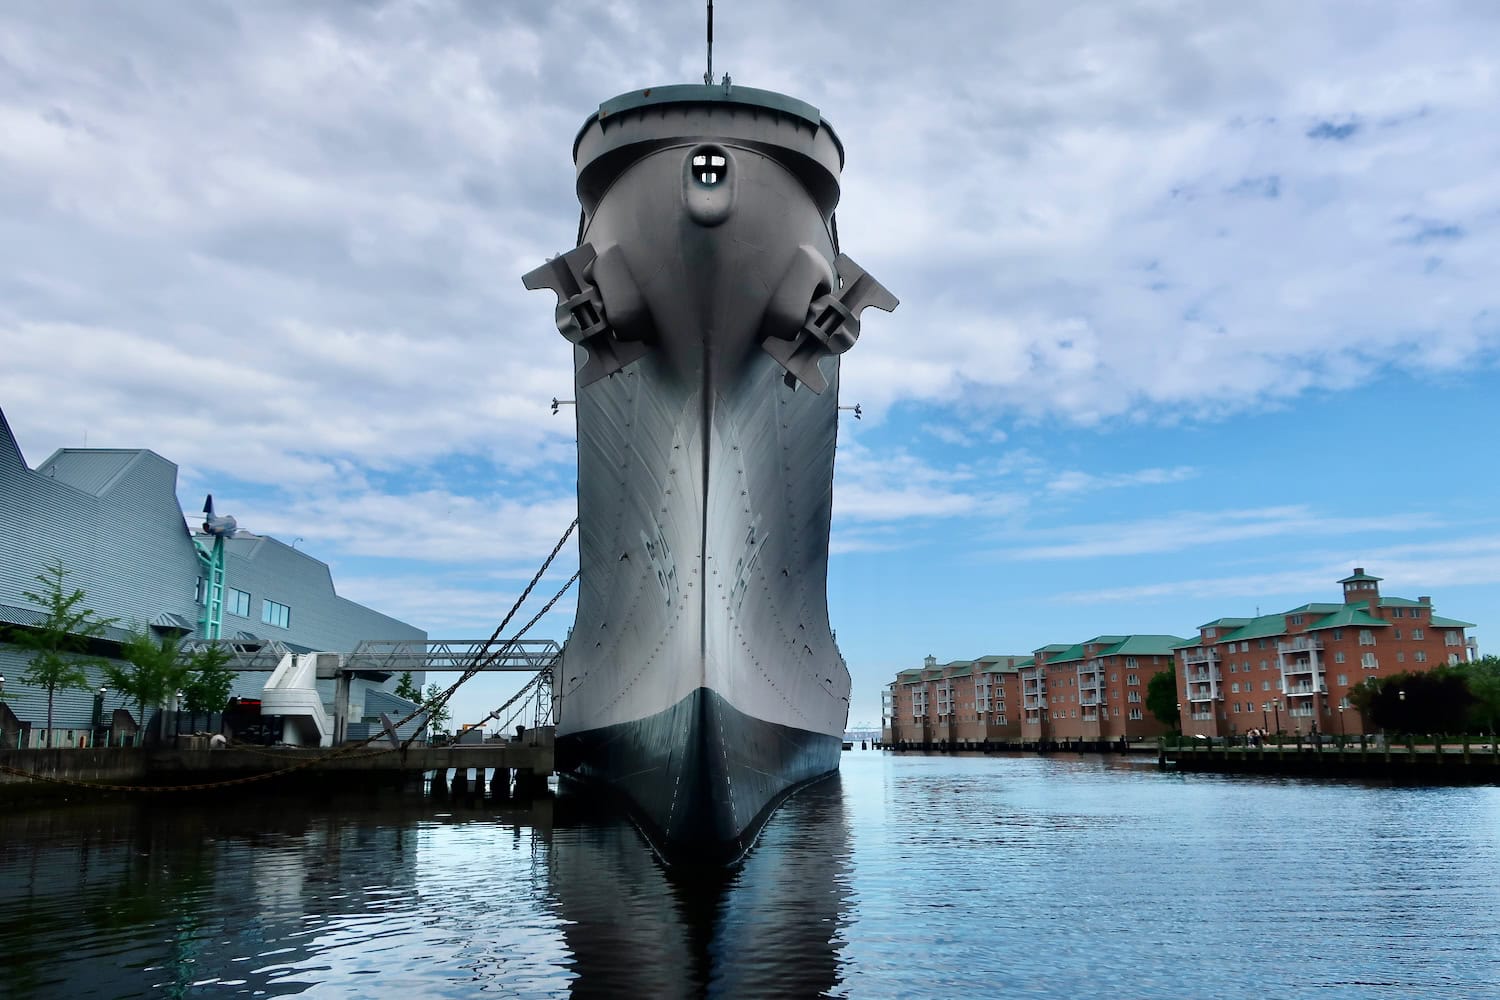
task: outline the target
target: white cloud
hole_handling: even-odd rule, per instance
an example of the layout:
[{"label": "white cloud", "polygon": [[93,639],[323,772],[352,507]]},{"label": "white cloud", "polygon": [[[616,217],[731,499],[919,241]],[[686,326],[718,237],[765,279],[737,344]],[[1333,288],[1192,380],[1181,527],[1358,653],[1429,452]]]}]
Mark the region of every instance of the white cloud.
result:
[{"label": "white cloud", "polygon": [[1477,613],[1479,609],[1462,607],[1462,589],[1500,583],[1500,535],[1479,535],[1359,549],[1359,554],[1339,558],[1317,553],[1294,568],[1263,573],[1235,573],[1061,593],[1053,599],[1061,603],[1084,604],[1214,598],[1238,603],[1240,615],[1269,597],[1286,597],[1293,602],[1327,599],[1330,582],[1347,575],[1356,564],[1383,578],[1381,593],[1412,598],[1447,590],[1459,606],[1439,608],[1439,613],[1453,618]]},{"label": "white cloud", "polygon": [[1150,468],[1123,473],[1095,474],[1074,470],[1060,472],[1049,481],[1046,487],[1049,492],[1060,494],[1073,494],[1143,485],[1163,485],[1181,482],[1197,477],[1198,470],[1186,465],[1167,468]]},{"label": "white cloud", "polygon": [[1276,507],[1208,512],[1182,511],[1168,515],[1121,522],[1087,524],[1027,533],[1031,537],[1052,538],[1056,541],[1010,549],[1001,554],[1008,558],[1027,560],[1085,559],[1176,552],[1208,545],[1295,536],[1376,533],[1433,528],[1438,522],[1427,514],[1403,514],[1343,516],[1321,514],[1301,504]]}]

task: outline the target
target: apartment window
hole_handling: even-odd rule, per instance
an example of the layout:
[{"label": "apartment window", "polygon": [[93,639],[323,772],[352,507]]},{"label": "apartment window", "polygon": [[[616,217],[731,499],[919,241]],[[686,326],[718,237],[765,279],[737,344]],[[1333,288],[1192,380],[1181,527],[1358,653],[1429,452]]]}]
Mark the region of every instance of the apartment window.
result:
[{"label": "apartment window", "polygon": [[1260,670],[1265,671],[1269,669],[1268,661],[1264,659],[1260,661]]},{"label": "apartment window", "polygon": [[1348,684],[1347,674],[1340,673],[1338,674],[1336,683],[1341,686],[1347,686]]},{"label": "apartment window", "polygon": [[1451,665],[1455,665],[1460,662],[1459,653],[1449,653],[1448,658],[1448,663]]},{"label": "apartment window", "polygon": [[262,622],[285,629],[290,628],[290,607],[271,600],[263,600]]},{"label": "apartment window", "polygon": [[228,610],[235,615],[248,618],[250,615],[251,597],[249,593],[232,588],[228,588]]},{"label": "apartment window", "polygon": [[1130,686],[1138,686],[1140,682],[1138,674],[1127,674],[1126,683]]},{"label": "apartment window", "polygon": [[1302,614],[1288,615],[1288,623],[1291,625],[1302,625],[1304,622],[1304,617]]},{"label": "apartment window", "polygon": [[1249,652],[1249,644],[1248,640],[1240,642],[1240,652]]},{"label": "apartment window", "polygon": [[1271,682],[1268,678],[1262,681],[1262,691],[1271,691]]},{"label": "apartment window", "polygon": [[1423,608],[1410,608],[1410,616],[1413,618],[1419,618],[1423,612]]},{"label": "apartment window", "polygon": [[1071,717],[1076,718],[1077,716],[1077,709],[1073,709],[1069,711]]},{"label": "apartment window", "polygon": [[1345,662],[1345,653],[1342,651],[1336,651],[1334,657],[1335,663],[1341,663]]},{"label": "apartment window", "polygon": [[1138,665],[1136,657],[1132,656],[1126,656],[1124,665],[1128,668],[1135,669]]},{"label": "apartment window", "polygon": [[1425,662],[1427,658],[1425,651],[1421,651],[1419,650],[1413,654],[1414,658],[1417,662]]},{"label": "apartment window", "polygon": [[1128,702],[1135,704],[1141,703],[1141,696],[1139,692],[1133,691],[1128,693]]},{"label": "apartment window", "polygon": [[1333,640],[1338,641],[1342,639],[1342,629],[1334,629],[1332,632],[1332,636]]},{"label": "apartment window", "polygon": [[1240,691],[1240,685],[1237,681],[1232,683],[1231,689],[1231,693],[1236,693],[1237,695]]},{"label": "apartment window", "polygon": [[1265,649],[1267,646],[1267,641],[1265,638],[1257,639],[1257,649]]},{"label": "apartment window", "polygon": [[1143,714],[1142,710],[1137,708],[1138,709],[1131,709],[1129,713],[1129,718],[1132,720],[1138,721],[1143,719]]},{"label": "apartment window", "polygon": [[1238,665],[1232,662],[1230,664],[1230,673],[1238,673]]},{"label": "apartment window", "polygon": [[1413,628],[1411,631],[1411,638],[1414,640],[1421,640],[1425,638],[1425,634],[1423,628]]},{"label": "apartment window", "polygon": [[1378,662],[1374,653],[1367,653],[1362,655],[1361,665],[1367,668],[1373,668],[1378,667]]},{"label": "apartment window", "polygon": [[1399,618],[1404,617],[1404,608],[1396,607],[1391,610],[1391,616],[1394,618]]},{"label": "apartment window", "polygon": [[1205,629],[1203,633],[1205,639],[1213,639],[1216,635],[1216,629],[1209,628],[1211,629]]},{"label": "apartment window", "polygon": [[1402,634],[1400,628],[1394,628],[1392,631],[1392,635],[1393,639],[1398,640],[1402,639]]},{"label": "apartment window", "polygon": [[1372,629],[1360,629],[1359,634],[1358,641],[1360,645],[1375,645],[1375,640]]},{"label": "apartment window", "polygon": [[1233,711],[1236,715],[1240,713],[1240,703],[1236,701],[1233,705]]},{"label": "apartment window", "polygon": [[1116,671],[1112,671],[1109,675],[1109,679],[1111,683],[1116,683],[1118,680],[1118,674]]},{"label": "apartment window", "polygon": [[1398,663],[1405,663],[1405,656],[1404,652],[1398,652],[1396,658]]},{"label": "apartment window", "polygon": [[1005,715],[1002,714],[996,717],[996,723],[1000,725],[1008,725],[1007,719]]},{"label": "apartment window", "polygon": [[1006,710],[1006,706],[1004,701],[997,701],[995,704],[995,711],[1001,715],[1000,722],[1004,723],[1004,718],[1003,716]]},{"label": "apartment window", "polygon": [[1444,644],[1448,646],[1457,646],[1461,644],[1459,633],[1455,630],[1450,630],[1445,632]]}]

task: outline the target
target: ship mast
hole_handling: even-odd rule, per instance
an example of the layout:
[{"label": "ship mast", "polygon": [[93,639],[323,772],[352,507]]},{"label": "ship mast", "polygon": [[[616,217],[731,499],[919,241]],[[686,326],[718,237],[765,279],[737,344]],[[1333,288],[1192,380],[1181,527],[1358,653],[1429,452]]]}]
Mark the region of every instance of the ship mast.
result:
[{"label": "ship mast", "polygon": [[711,85],[713,81],[712,66],[713,22],[713,0],[707,0],[707,31],[706,35],[707,47],[707,67],[703,78],[705,85]]}]

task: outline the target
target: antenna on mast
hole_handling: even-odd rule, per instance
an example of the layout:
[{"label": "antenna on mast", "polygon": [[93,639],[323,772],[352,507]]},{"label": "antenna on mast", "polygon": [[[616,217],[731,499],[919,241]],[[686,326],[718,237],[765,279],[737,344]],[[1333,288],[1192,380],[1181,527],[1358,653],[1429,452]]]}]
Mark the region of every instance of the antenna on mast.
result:
[{"label": "antenna on mast", "polygon": [[711,85],[713,81],[712,66],[713,22],[713,0],[707,0],[707,31],[706,35],[707,45],[707,69],[703,77],[705,85]]}]

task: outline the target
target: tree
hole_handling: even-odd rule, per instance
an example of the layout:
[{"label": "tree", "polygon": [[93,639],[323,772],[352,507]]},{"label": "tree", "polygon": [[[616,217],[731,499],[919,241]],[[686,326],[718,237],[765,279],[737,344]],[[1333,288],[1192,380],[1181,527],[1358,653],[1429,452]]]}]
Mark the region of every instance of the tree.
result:
[{"label": "tree", "polygon": [[1179,698],[1175,666],[1170,667],[1153,675],[1148,681],[1145,702],[1146,707],[1159,722],[1173,730],[1180,730],[1181,726],[1179,706]]},{"label": "tree", "polygon": [[85,668],[89,666],[102,666],[106,661],[87,652],[90,640],[101,638],[106,629],[117,621],[113,618],[102,618],[84,604],[85,594],[81,589],[68,589],[66,579],[69,574],[59,558],[34,578],[40,585],[37,591],[22,591],[22,597],[44,609],[45,616],[41,622],[29,628],[13,630],[12,639],[16,644],[33,651],[21,681],[47,691],[46,738],[50,744],[53,721],[54,699],[57,691],[72,688],[87,690],[91,686]]},{"label": "tree", "polygon": [[434,682],[427,688],[425,696],[426,703],[429,707],[429,721],[430,731],[434,733],[447,731],[447,724],[451,718],[451,714],[446,704],[436,704],[444,690],[440,685]]},{"label": "tree", "polygon": [[1370,683],[1368,696],[1360,686],[1350,692],[1351,703],[1361,707],[1368,698],[1368,709],[1361,708],[1362,716],[1371,727],[1401,733],[1456,733],[1464,730],[1477,701],[1459,668],[1443,665],[1428,671],[1395,674]]},{"label": "tree", "polygon": [[1476,731],[1486,731],[1493,735],[1496,731],[1497,720],[1500,720],[1500,657],[1491,655],[1464,664],[1460,669],[1474,702],[1471,712],[1471,728]]},{"label": "tree", "polygon": [[405,671],[398,680],[393,692],[396,696],[414,703],[421,703],[423,698],[420,688],[415,684],[412,671]]},{"label": "tree", "polygon": [[172,635],[157,636],[144,627],[136,627],[122,646],[121,654],[127,663],[109,662],[103,669],[111,687],[137,702],[139,723],[144,724],[146,706],[163,704],[170,694],[182,688],[188,679],[189,668],[180,658],[180,640]]},{"label": "tree", "polygon": [[236,674],[227,666],[232,657],[228,649],[217,642],[195,648],[186,666],[191,676],[183,688],[185,706],[189,712],[213,712],[225,709]]}]

